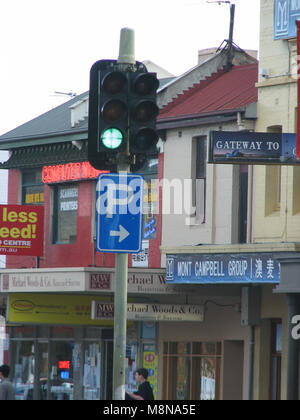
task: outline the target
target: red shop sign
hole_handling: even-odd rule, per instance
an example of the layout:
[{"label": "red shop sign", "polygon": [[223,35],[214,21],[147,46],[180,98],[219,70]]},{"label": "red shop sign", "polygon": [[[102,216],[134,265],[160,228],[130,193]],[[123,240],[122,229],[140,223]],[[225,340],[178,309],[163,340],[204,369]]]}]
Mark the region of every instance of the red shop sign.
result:
[{"label": "red shop sign", "polygon": [[14,205],[0,205],[0,255],[29,256],[43,256],[44,230],[44,206]]}]

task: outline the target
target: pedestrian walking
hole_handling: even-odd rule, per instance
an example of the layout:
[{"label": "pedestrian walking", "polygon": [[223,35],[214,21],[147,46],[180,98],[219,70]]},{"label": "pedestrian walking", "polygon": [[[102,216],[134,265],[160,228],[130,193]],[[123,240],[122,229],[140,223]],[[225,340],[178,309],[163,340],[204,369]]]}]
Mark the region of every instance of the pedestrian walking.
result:
[{"label": "pedestrian walking", "polygon": [[9,380],[8,378],[10,370],[10,367],[5,364],[0,366],[0,400],[15,400],[15,389],[13,385]]},{"label": "pedestrian walking", "polygon": [[135,378],[138,383],[139,383],[138,390],[135,392],[126,392],[125,397],[125,399],[130,400],[154,400],[153,390],[152,389],[150,384],[147,380],[148,376],[148,370],[144,368],[140,368],[136,370],[135,374]]}]

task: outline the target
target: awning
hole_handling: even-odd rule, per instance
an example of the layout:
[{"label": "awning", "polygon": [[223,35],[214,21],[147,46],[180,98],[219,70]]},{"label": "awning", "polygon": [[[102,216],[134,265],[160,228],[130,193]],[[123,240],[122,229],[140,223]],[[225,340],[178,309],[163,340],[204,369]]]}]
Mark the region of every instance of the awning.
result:
[{"label": "awning", "polygon": [[0,169],[16,169],[39,167],[46,165],[52,165],[65,163],[86,161],[88,158],[88,153],[87,142],[82,142],[82,148],[80,150],[70,142],[62,143],[47,145],[42,145],[24,148],[19,148],[12,150],[10,158],[5,162],[0,164]]}]

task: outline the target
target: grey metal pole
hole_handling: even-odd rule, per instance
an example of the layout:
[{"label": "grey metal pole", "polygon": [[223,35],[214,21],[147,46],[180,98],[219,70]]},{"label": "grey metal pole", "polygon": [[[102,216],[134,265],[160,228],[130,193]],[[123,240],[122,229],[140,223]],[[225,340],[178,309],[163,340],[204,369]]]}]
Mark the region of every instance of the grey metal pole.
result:
[{"label": "grey metal pole", "polygon": [[114,345],[113,368],[113,400],[124,400],[125,396],[125,374],[126,366],[125,362],[126,356],[126,326],[127,304],[127,291],[128,269],[128,254],[116,254],[116,280],[115,285],[114,308]]},{"label": "grey metal pole", "polygon": [[[127,324],[126,320],[127,314],[127,294],[128,272],[128,254],[116,254],[116,260],[115,275],[116,277],[114,299],[114,344],[113,367],[113,400],[125,400],[125,395],[126,351],[126,340]],[[128,28],[124,28],[121,30],[120,41],[118,64],[135,64],[134,51],[134,31]],[[130,173],[130,166],[125,163],[120,163],[118,166],[118,172]],[[127,143],[129,145],[129,137]]]},{"label": "grey metal pole", "polygon": [[228,50],[227,63],[227,71],[229,71],[232,69],[233,51],[233,32],[234,26],[235,10],[235,6],[236,5],[232,4],[230,6],[230,21],[229,40]]}]

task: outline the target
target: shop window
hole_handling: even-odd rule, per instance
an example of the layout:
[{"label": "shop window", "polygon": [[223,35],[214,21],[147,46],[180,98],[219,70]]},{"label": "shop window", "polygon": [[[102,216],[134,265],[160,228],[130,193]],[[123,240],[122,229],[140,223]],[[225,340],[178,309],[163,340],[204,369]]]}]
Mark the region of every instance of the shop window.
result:
[{"label": "shop window", "polygon": [[271,374],[270,381],[270,400],[281,400],[281,366],[282,344],[282,325],[281,321],[273,321],[271,327],[271,365],[270,370]]},{"label": "shop window", "polygon": [[37,169],[33,170],[27,170],[22,172],[22,204],[35,205],[39,205],[44,203],[44,186],[42,180],[42,169]]},{"label": "shop window", "polygon": [[77,229],[77,221],[78,199],[78,184],[69,184],[67,185],[59,185],[54,187],[54,207],[53,234],[53,242],[57,244],[67,244],[76,243]]},{"label": "shop window", "polygon": [[55,326],[51,328],[51,338],[59,338],[57,339],[66,338],[70,338],[70,339],[74,338],[75,330],[75,328],[73,327],[61,326]]},{"label": "shop window", "polygon": [[51,341],[51,351],[50,355],[47,349],[48,345],[43,343],[41,343],[39,347],[40,351],[40,385],[43,390],[43,381],[47,378],[49,362],[51,367],[50,376],[50,395],[48,395],[48,399],[55,400],[73,400],[74,382],[74,372],[73,355],[75,356],[74,350],[75,346],[73,341]]},{"label": "shop window", "polygon": [[221,343],[189,342],[166,342],[164,345],[164,353],[163,358],[164,362],[163,387],[163,399],[170,400],[220,400],[220,377],[221,355]]},{"label": "shop window", "polygon": [[15,387],[17,400],[26,400],[33,399],[34,379],[35,353],[35,345],[34,341],[20,341],[14,342],[13,340],[12,344],[13,350],[13,354],[15,354],[15,359],[13,365],[13,380]]},{"label": "shop window", "polygon": [[35,338],[36,336],[36,328],[33,326],[19,326],[12,329],[13,338],[21,339],[28,338]]},{"label": "shop window", "polygon": [[100,380],[101,364],[101,345],[98,341],[94,343],[86,343],[86,346],[84,354],[84,375],[83,379],[84,395],[84,400],[100,400],[100,388],[102,384]]}]

